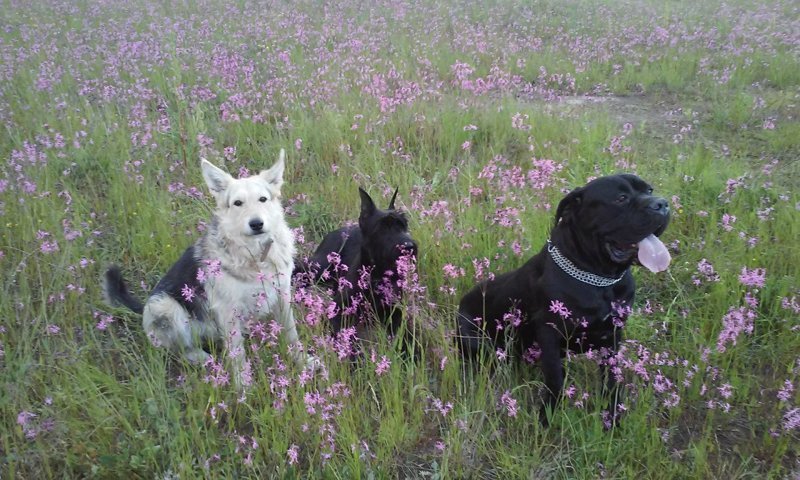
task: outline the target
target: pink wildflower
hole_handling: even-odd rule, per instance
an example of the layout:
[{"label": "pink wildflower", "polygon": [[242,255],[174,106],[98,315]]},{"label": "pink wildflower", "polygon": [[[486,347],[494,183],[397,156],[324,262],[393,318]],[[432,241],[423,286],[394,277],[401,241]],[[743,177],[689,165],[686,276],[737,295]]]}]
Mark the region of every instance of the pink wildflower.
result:
[{"label": "pink wildflower", "polygon": [[383,355],[380,361],[376,365],[375,371],[378,376],[380,376],[386,372],[389,368],[391,364],[390,360],[384,355]]},{"label": "pink wildflower", "polygon": [[204,383],[210,383],[215,387],[217,387],[228,384],[230,380],[228,372],[226,372],[222,364],[217,362],[212,358],[210,356],[204,365],[207,369],[208,373],[204,378]]},{"label": "pink wildflower", "polygon": [[289,465],[293,465],[297,463],[298,462],[299,448],[297,445],[294,444],[293,443],[287,451],[287,455],[288,463]]},{"label": "pink wildflower", "polygon": [[500,405],[505,408],[509,417],[516,417],[518,408],[517,400],[513,398],[510,391],[506,390],[503,394],[500,399]]},{"label": "pink wildflower", "polygon": [[571,317],[572,313],[561,301],[557,300],[552,300],[549,308],[550,312],[558,314],[561,318],[566,319]]},{"label": "pink wildflower", "polygon": [[748,270],[747,267],[743,267],[739,279],[742,284],[748,287],[764,287],[765,281],[766,272],[764,268],[755,268],[751,270]]},{"label": "pink wildflower", "polygon": [[788,402],[791,398],[792,392],[794,391],[794,387],[791,381],[787,379],[784,383],[783,387],[779,391],[777,394],[778,399],[783,402]]},{"label": "pink wildflower", "polygon": [[738,336],[743,332],[750,334],[753,332],[756,313],[751,309],[744,307],[731,307],[723,318],[723,328],[718,337],[717,346],[717,351],[722,352],[726,351],[726,346],[729,342],[736,346]]},{"label": "pink wildflower", "polygon": [[195,289],[187,284],[184,284],[183,288],[182,286],[181,292],[183,299],[187,302],[191,303],[193,299],[196,296]]},{"label": "pink wildflower", "polygon": [[783,426],[784,430],[788,431],[796,429],[800,426],[800,408],[795,408],[786,412],[783,417]]},{"label": "pink wildflower", "polygon": [[443,271],[446,277],[451,278],[457,278],[465,275],[465,271],[462,267],[458,267],[454,265],[450,264],[443,265]]}]

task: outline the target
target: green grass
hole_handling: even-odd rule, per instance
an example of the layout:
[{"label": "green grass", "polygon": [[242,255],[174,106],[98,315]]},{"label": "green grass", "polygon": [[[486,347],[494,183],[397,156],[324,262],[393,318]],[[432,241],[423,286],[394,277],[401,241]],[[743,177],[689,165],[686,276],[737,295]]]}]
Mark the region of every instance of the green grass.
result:
[{"label": "green grass", "polygon": [[[0,13],[0,159],[0,478],[793,478],[799,471],[800,429],[788,419],[800,403],[798,295],[800,136],[796,102],[800,79],[791,1],[772,4],[629,1],[437,2],[322,5],[314,2],[227,5],[213,0],[202,4],[54,2],[5,6]],[[99,280],[108,263],[119,263],[141,297],[192,242],[214,207],[208,195],[198,200],[180,192],[189,187],[206,192],[198,166],[201,155],[235,172],[268,168],[282,147],[289,153],[283,197],[292,227],[304,227],[304,255],[327,232],[358,216],[358,186],[364,186],[382,207],[395,187],[420,247],[418,271],[425,293],[407,300],[420,342],[415,362],[397,350],[379,327],[368,333],[362,360],[351,364],[318,344],[327,328],[299,322],[301,339],[318,349],[328,372],[303,381],[280,344],[250,353],[256,377],[244,400],[232,386],[213,387],[205,372],[149,345],[138,316],[103,305]],[[538,421],[542,376],[534,365],[488,358],[473,368],[461,361],[451,339],[457,301],[475,283],[473,261],[487,258],[493,273],[517,268],[542,246],[553,223],[554,209],[565,191],[584,184],[590,177],[633,169],[672,202],[673,219],[663,238],[674,247],[671,268],[658,275],[636,267],[637,300],[626,330],[631,365],[641,360],[647,380],[624,368],[627,412],[617,429],[603,429],[599,374],[592,360],[578,357],[568,362],[566,384],[577,392],[556,408],[546,429]],[[558,168],[543,188],[510,187],[480,174],[492,160],[503,169],[533,170],[533,160],[551,159]],[[452,66],[458,61],[474,68],[470,81],[490,81],[494,66],[533,89],[497,87],[479,95],[458,87]],[[756,299],[754,330],[717,349],[724,315]],[[739,279],[743,267],[766,269],[764,287],[747,287]],[[36,87],[47,59],[64,72],[48,89]],[[382,96],[404,100],[384,112],[370,89],[383,82]],[[509,228],[493,222],[498,208],[520,209]],[[240,95],[239,121],[223,121],[221,111]],[[707,280],[697,269],[702,259],[712,264],[719,281]],[[378,375],[371,352],[392,362],[386,374]],[[506,391],[518,403],[515,417],[499,402]],[[464,268],[466,274],[453,280],[442,271],[448,263]],[[527,115],[528,130],[511,128],[516,113]],[[669,31],[674,44],[653,37],[656,25]],[[325,400],[311,413],[306,399],[317,394]],[[777,397],[787,380],[795,388],[784,401]],[[115,320],[101,331],[97,322],[110,313]],[[200,100],[194,89],[212,91],[217,97]],[[228,85],[221,64],[237,71]],[[224,160],[226,147],[236,147],[235,160]],[[658,374],[674,385],[661,392]],[[398,91],[421,91],[409,102]],[[297,463],[289,462],[289,448],[297,448]],[[617,137],[624,151],[609,151]]]}]

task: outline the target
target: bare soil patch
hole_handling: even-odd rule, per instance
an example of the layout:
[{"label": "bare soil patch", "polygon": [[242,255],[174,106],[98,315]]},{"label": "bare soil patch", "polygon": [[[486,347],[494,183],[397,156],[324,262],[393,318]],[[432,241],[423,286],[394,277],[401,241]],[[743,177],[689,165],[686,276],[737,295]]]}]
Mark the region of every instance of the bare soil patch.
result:
[{"label": "bare soil patch", "polygon": [[542,107],[545,111],[561,117],[578,119],[583,117],[587,114],[604,114],[621,127],[628,122],[638,131],[644,131],[658,138],[669,138],[671,142],[673,135],[680,133],[681,128],[686,126],[696,118],[696,113],[685,113],[682,108],[675,103],[674,99],[664,99],[646,95],[622,96],[574,95],[576,96],[562,96],[558,101],[542,103]]}]

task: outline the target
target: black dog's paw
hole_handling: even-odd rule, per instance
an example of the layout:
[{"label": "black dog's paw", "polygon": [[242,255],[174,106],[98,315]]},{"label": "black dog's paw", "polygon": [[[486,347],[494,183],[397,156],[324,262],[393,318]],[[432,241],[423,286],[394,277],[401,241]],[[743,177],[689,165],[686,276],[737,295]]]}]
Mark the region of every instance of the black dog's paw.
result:
[{"label": "black dog's paw", "polygon": [[549,417],[552,413],[552,409],[549,409],[547,405],[543,404],[539,410],[539,417],[540,425],[545,428],[549,427],[550,424]]}]

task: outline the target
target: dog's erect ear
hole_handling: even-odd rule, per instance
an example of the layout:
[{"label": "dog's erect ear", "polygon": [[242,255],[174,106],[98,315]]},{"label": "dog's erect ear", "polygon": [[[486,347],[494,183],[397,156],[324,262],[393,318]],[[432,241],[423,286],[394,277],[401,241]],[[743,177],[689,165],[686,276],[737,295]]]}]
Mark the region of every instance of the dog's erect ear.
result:
[{"label": "dog's erect ear", "polygon": [[209,189],[214,197],[217,198],[225,191],[233,180],[232,176],[223,170],[217,167],[204,158],[201,158],[201,168],[204,179]]},{"label": "dog's erect ear", "polygon": [[395,202],[397,194],[398,194],[399,188],[396,188],[390,201],[388,208],[388,210],[395,210]]},{"label": "dog's erect ear", "polygon": [[555,224],[557,225],[562,218],[566,218],[572,215],[580,206],[582,202],[583,188],[578,188],[573,190],[559,202],[556,213]]},{"label": "dog's erect ear", "polygon": [[364,219],[369,217],[373,215],[377,210],[376,206],[369,194],[360,187],[359,188],[359,192],[361,200],[361,206],[360,219]]},{"label": "dog's erect ear", "polygon": [[285,166],[285,150],[281,148],[278,160],[273,166],[266,170],[260,171],[259,176],[268,183],[276,196],[280,196],[280,190],[284,182],[283,177]]}]

